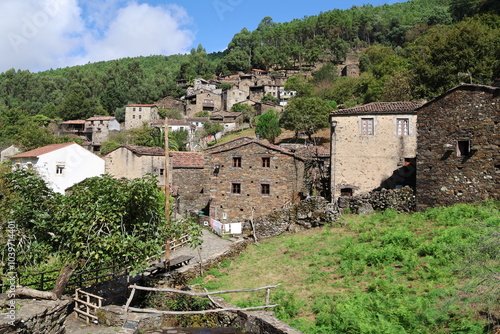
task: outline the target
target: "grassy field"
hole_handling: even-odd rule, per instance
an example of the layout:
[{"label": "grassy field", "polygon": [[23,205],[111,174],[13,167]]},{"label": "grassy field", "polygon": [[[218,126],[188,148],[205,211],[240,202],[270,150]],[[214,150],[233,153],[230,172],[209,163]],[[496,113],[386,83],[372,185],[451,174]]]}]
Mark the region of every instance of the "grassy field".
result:
[{"label": "grassy field", "polygon": [[[476,205],[459,205],[449,208],[434,208],[423,213],[401,214],[391,211],[365,216],[346,215],[342,219],[342,223],[269,239],[252,246],[235,261],[223,263],[193,283],[202,283],[209,291],[250,288],[281,283],[280,287],[271,293],[271,302],[281,304],[275,310],[279,318],[306,333],[492,333],[495,325],[499,326],[500,268],[500,210],[498,202],[487,202]],[[264,291],[238,295],[223,295],[231,302],[242,307],[264,305]]]}]

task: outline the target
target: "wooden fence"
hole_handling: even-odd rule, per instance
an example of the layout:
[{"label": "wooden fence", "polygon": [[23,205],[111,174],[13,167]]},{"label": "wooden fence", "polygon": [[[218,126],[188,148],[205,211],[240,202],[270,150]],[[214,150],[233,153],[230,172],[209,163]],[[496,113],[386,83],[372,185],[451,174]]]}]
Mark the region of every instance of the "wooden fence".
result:
[{"label": "wooden fence", "polygon": [[[171,315],[194,314],[203,314],[227,311],[242,311],[262,309],[279,306],[279,304],[270,305],[270,290],[279,286],[279,285],[274,285],[250,289],[232,290],[198,293],[187,291],[178,290],[170,288],[154,288],[135,285],[129,286],[132,290],[130,295],[124,308],[126,312],[131,311],[141,313],[170,314]],[[216,309],[200,311],[163,311],[152,309],[143,309],[131,307],[130,306],[135,294],[136,290],[160,292],[168,292],[182,294],[197,297],[208,297],[215,306],[220,307]],[[248,292],[258,291],[261,290],[266,290],[265,305],[245,308],[223,308],[214,301],[210,296],[214,295],[231,293]]]},{"label": "wooden fence", "polygon": [[78,318],[82,317],[85,318],[87,324],[91,322],[98,322],[97,310],[101,308],[102,304],[103,298],[78,289],[76,289],[75,293],[75,297],[72,299],[75,301],[75,305],[74,309],[76,317]]},{"label": "wooden fence", "polygon": [[[109,278],[113,279],[120,275],[125,274],[127,277],[131,269],[125,261],[121,263],[117,260],[112,262],[118,263],[113,265],[91,270],[87,270],[75,272],[69,282],[65,292],[69,292],[90,282],[96,284]],[[18,285],[29,287],[44,291],[47,289],[52,289],[59,274],[60,270],[53,270],[44,272],[36,273],[20,276],[19,279]],[[172,240],[170,247],[172,251],[183,246],[189,242],[189,235],[185,235],[180,238]],[[5,292],[5,288],[2,283],[2,292]],[[149,260],[159,256],[154,256],[147,259]]]}]

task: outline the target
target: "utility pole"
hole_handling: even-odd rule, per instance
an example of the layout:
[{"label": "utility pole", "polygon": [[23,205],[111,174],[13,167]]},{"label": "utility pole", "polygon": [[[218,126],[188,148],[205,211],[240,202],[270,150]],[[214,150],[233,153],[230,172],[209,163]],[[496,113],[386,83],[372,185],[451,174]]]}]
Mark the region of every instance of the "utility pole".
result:
[{"label": "utility pole", "polygon": [[[165,218],[168,225],[170,219],[169,200],[170,195],[169,176],[169,148],[168,133],[169,129],[168,124],[168,119],[169,118],[165,117],[164,127],[165,153],[165,169],[164,173],[165,179]],[[167,235],[165,245],[165,262],[166,272],[170,271],[170,237],[171,236]]]}]

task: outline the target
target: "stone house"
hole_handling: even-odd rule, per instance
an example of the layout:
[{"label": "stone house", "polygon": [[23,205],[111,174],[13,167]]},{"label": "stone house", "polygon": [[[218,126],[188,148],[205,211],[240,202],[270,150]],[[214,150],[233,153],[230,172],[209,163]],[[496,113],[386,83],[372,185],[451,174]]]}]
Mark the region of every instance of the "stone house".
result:
[{"label": "stone house", "polygon": [[69,120],[61,123],[61,135],[72,135],[77,136],[83,138],[87,141],[91,142],[90,134],[85,133],[85,125],[86,121],[84,120]]},{"label": "stone house", "polygon": [[303,194],[304,160],[289,151],[263,141],[245,137],[215,146],[206,151],[206,164],[210,174],[209,180],[210,194],[209,214],[211,218],[217,219],[225,223],[240,222],[271,213],[274,209],[279,209],[299,200]]},{"label": "stone house", "polygon": [[240,124],[242,123],[243,119],[242,113],[240,112],[217,112],[219,113],[215,113],[209,118],[213,122],[220,123],[224,128],[224,132],[226,132],[237,129]]},{"label": "stone house", "polygon": [[[208,177],[207,169],[205,169],[203,153],[195,152],[178,152],[170,151],[169,178],[171,193],[175,198],[175,209],[177,213],[184,214],[195,211],[198,212],[206,208],[208,203],[209,195],[206,184]],[[106,168],[106,172],[117,178],[123,177],[130,179],[143,177],[146,173],[156,175],[158,179],[158,187],[165,187],[165,153],[164,149],[157,147],[146,147],[130,145],[125,145],[110,152],[105,156]]]},{"label": "stone house", "polygon": [[155,104],[132,104],[126,106],[125,113],[125,130],[128,130],[136,128],[141,128],[144,123],[149,124],[152,122],[160,119],[158,112],[158,106]]},{"label": "stone house", "polygon": [[53,144],[42,147],[15,155],[10,157],[15,168],[34,168],[46,182],[48,187],[59,193],[64,194],[66,189],[88,178],[103,175],[105,168],[105,164],[103,159],[90,152],[74,142],[73,143]]},{"label": "stone house", "polygon": [[120,131],[120,125],[116,118],[112,116],[99,116],[97,115],[92,117],[85,120],[85,130],[86,136],[89,140],[91,144],[92,151],[99,152],[101,147],[102,143],[106,141],[111,133],[114,131]]},{"label": "stone house", "polygon": [[105,172],[117,178],[125,178],[129,179],[140,178],[149,173],[157,176],[158,180],[158,186],[165,187],[165,152],[162,148],[156,147],[147,147],[132,145],[125,145],[107,153],[104,157],[105,163]]},{"label": "stone house", "polygon": [[185,96],[186,102],[186,116],[191,117],[195,116],[195,114],[201,111],[217,112],[223,110],[222,101],[222,94],[218,94],[208,90],[201,89],[192,93],[193,94]]},{"label": "stone house", "polygon": [[163,109],[167,110],[178,111],[182,113],[184,116],[185,110],[185,106],[183,101],[179,99],[169,96],[165,96],[157,102],[154,104],[157,105],[159,109]]},{"label": "stone house", "polygon": [[433,99],[418,109],[418,114],[417,185],[416,201],[419,209],[437,206],[446,206],[461,202],[472,202],[491,198],[500,200],[500,88],[488,86],[468,84],[462,84]]},{"label": "stone house", "polygon": [[10,157],[17,154],[21,152],[16,146],[7,144],[5,145],[1,145],[0,148],[0,163],[6,161],[8,161]]},{"label": "stone house", "polygon": [[416,126],[417,116],[416,110],[423,103],[415,102],[376,102],[356,107],[334,111],[330,114],[331,132],[331,149],[330,188],[333,197],[344,196],[351,196],[355,193],[366,193],[379,188],[393,189],[402,187],[407,185],[414,186],[415,180],[415,163],[417,139],[417,130]]},{"label": "stone house", "polygon": [[172,193],[175,199],[175,212],[182,215],[186,215],[192,212],[197,213],[201,211],[207,211],[210,195],[207,184],[209,177],[209,173],[205,165],[204,153],[198,152],[182,152],[170,151],[169,154],[171,160],[172,176]]},{"label": "stone house", "polygon": [[254,86],[250,87],[250,91],[249,98],[251,100],[257,101],[261,101],[263,97],[270,93],[274,98],[279,98],[279,92],[281,87],[282,89],[282,86],[274,85],[261,85],[259,86]]},{"label": "stone house", "polygon": [[239,102],[247,101],[249,94],[249,90],[245,91],[235,87],[232,88],[227,90],[223,92],[223,96],[224,106],[225,110],[230,111],[234,104],[241,103]]}]

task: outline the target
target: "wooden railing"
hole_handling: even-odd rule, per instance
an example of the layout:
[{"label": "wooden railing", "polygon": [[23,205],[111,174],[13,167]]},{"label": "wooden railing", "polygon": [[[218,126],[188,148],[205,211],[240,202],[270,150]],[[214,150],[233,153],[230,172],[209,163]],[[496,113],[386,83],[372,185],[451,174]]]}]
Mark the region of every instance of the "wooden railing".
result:
[{"label": "wooden railing", "polygon": [[97,323],[98,319],[97,314],[97,310],[101,308],[102,304],[103,298],[78,289],[75,289],[75,296],[73,299],[75,302],[75,308],[74,306],[75,316],[78,318],[82,317],[85,318],[87,324],[91,322]]},{"label": "wooden railing", "polygon": [[[91,270],[78,271],[72,275],[65,292],[68,292],[80,287],[89,282],[98,283],[103,281],[108,278],[115,279],[118,275],[125,274],[127,277],[130,270],[126,263],[118,263],[118,264]],[[19,285],[23,286],[32,287],[44,291],[47,289],[52,289],[61,270],[53,270],[44,272],[25,275],[19,278]]]},{"label": "wooden railing", "polygon": [[[279,286],[280,284],[262,287],[250,289],[232,290],[196,293],[194,292],[178,290],[170,288],[154,288],[135,285],[128,286],[132,289],[132,291],[124,307],[126,314],[129,310],[134,312],[143,313],[168,314],[172,315],[193,314],[204,314],[225,311],[242,311],[262,309],[279,306],[279,304],[270,305],[270,290]],[[152,309],[143,309],[131,307],[130,306],[135,294],[136,290],[160,292],[168,292],[182,294],[197,297],[208,297],[215,306],[220,308],[201,311],[163,311]],[[258,291],[261,290],[266,290],[265,305],[245,308],[223,308],[214,301],[210,296],[214,295],[232,293],[247,292]]]}]

